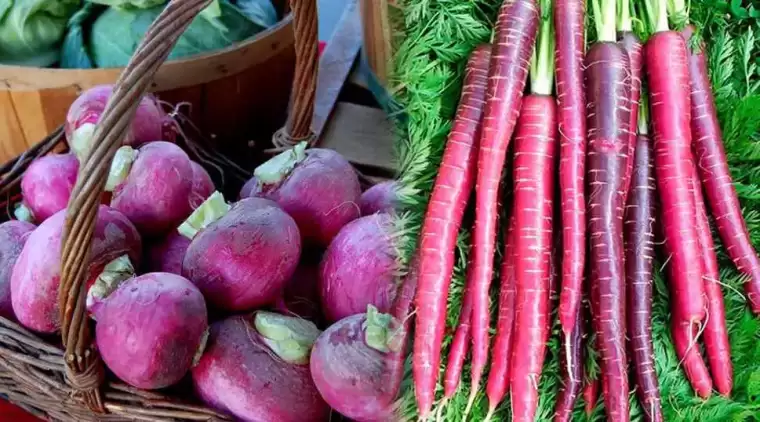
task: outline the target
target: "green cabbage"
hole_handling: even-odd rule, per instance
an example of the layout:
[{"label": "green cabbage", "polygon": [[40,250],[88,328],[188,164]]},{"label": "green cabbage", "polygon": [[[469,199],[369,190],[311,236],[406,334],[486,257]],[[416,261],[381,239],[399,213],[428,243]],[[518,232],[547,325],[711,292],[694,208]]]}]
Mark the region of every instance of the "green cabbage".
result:
[{"label": "green cabbage", "polygon": [[66,29],[67,22],[80,6],[79,0],[0,0],[0,63],[42,67],[46,67],[58,62],[60,55],[60,48]]},{"label": "green cabbage", "polygon": [[[240,3],[261,3],[259,7],[248,7],[249,13],[253,10],[257,11],[258,16],[264,16],[263,20],[254,21],[240,8],[225,0],[215,0],[200,16],[196,17],[177,42],[168,59],[178,59],[224,48],[246,39],[269,27],[276,22],[276,14],[268,15],[265,11],[269,8],[274,11],[270,0],[250,0]],[[102,11],[93,22],[88,34],[83,35],[84,48],[95,67],[118,67],[126,65],[151,24],[161,12],[164,5],[142,9],[134,7],[126,8],[109,7]],[[66,56],[83,50],[73,47],[64,51]],[[79,65],[70,67],[85,67],[86,62],[80,59]]]}]

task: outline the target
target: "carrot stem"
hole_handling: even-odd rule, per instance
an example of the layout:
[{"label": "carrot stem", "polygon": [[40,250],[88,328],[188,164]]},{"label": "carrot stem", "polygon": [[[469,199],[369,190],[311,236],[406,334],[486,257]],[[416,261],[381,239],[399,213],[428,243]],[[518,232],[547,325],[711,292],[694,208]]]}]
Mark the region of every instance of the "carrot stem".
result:
[{"label": "carrot stem", "polygon": [[668,5],[667,0],[651,0],[657,2],[655,6],[656,6],[656,12],[652,14],[656,17],[656,21],[654,25],[655,32],[664,32],[669,30],[668,15]]},{"label": "carrot stem", "polygon": [[625,32],[632,32],[632,23],[630,5],[630,0],[618,0],[618,18],[617,27],[618,31]]},{"label": "carrot stem", "polygon": [[638,129],[638,133],[642,135],[649,135],[649,104],[648,97],[645,92],[642,91],[640,100],[639,101]]},{"label": "carrot stem", "polygon": [[553,90],[554,80],[554,56],[555,42],[552,11],[551,0],[543,0],[541,3],[541,19],[537,43],[532,56],[530,72],[531,89],[531,93],[538,95],[551,95]]}]

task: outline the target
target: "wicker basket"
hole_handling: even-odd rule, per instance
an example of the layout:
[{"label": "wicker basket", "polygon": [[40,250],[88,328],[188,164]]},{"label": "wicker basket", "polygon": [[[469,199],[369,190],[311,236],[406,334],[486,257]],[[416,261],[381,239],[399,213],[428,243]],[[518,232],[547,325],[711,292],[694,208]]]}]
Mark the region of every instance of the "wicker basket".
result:
[{"label": "wicker basket", "polygon": [[[0,394],[6,395],[10,401],[43,419],[61,421],[215,421],[228,420],[227,416],[206,408],[195,401],[186,382],[160,393],[141,391],[120,382],[108,375],[93,343],[91,324],[85,313],[84,285],[85,257],[89,252],[98,206],[112,159],[135,112],[137,101],[149,88],[155,75],[179,37],[195,16],[208,4],[211,0],[172,0],[148,31],[142,43],[116,83],[116,87],[96,129],[93,142],[96,147],[80,166],[80,173],[68,205],[61,255],[61,276],[59,298],[61,317],[61,338],[42,338],[7,320],[0,318]],[[296,65],[290,114],[284,128],[276,133],[272,143],[279,147],[313,137],[310,127],[313,111],[316,80],[317,50],[316,0],[293,0]],[[0,196],[7,199],[16,188],[25,168],[33,158],[48,153],[64,143],[60,128],[40,143],[0,169]],[[196,140],[188,139],[184,145],[192,157],[226,169],[227,173],[241,177],[246,174],[218,156],[211,154]]]}]

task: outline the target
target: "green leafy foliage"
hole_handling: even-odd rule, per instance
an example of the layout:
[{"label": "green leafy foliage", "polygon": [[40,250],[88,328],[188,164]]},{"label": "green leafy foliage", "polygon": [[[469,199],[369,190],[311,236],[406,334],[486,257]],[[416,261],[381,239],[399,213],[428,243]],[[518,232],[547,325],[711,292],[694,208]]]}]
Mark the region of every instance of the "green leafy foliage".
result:
[{"label": "green leafy foliage", "polygon": [[72,14],[76,11],[79,5],[79,0],[0,0],[0,63],[18,65],[42,67],[50,66],[58,61],[60,53],[59,49],[66,29],[67,22]]},{"label": "green leafy foliage", "polygon": [[[464,66],[469,54],[477,44],[490,41],[493,20],[500,0],[402,0],[400,8],[403,12],[396,24],[403,34],[395,60],[395,92],[406,116],[400,131],[403,135],[398,145],[402,199],[407,211],[402,216],[404,260],[412,254],[460,93]],[[689,4],[690,19],[708,45],[709,67],[730,167],[755,247],[760,250],[760,76],[758,72],[760,49],[757,33],[760,20],[757,1],[713,0],[692,0]],[[670,337],[670,312],[667,281],[660,272],[664,259],[660,260],[655,276],[655,293],[652,324],[656,365],[666,421],[760,421],[760,319],[753,316],[747,308],[742,286],[743,278],[734,268],[716,236],[734,370],[734,389],[730,398],[715,395],[707,400],[697,399],[685,377]],[[557,392],[560,384],[559,347],[559,329],[555,323],[549,344],[543,373],[539,386],[541,394],[537,420],[551,420]],[[471,220],[466,218],[458,242],[456,265],[448,302],[447,327],[455,327],[461,305]],[[460,390],[453,400],[438,409],[444,421],[460,421],[469,395],[469,368],[465,365]],[[411,375],[408,371],[400,406],[403,415],[409,420],[417,419]],[[574,421],[605,421],[603,403],[599,403],[589,417],[584,414],[582,397],[576,405]],[[468,420],[483,420],[488,404],[481,392]],[[632,391],[631,414],[633,420],[642,420],[642,411]],[[494,420],[509,420],[509,400],[499,407]],[[596,378],[599,368],[593,365],[586,369],[587,377]],[[444,342],[442,376],[450,339],[448,335]],[[587,23],[587,38],[594,39],[593,21]],[[642,17],[641,2],[635,1],[634,15]],[[639,21],[633,25],[640,32],[648,32]],[[495,289],[491,307],[497,307]],[[438,398],[443,393],[439,385]]]},{"label": "green leafy foliage", "polygon": [[[166,0],[89,0],[68,22],[68,31],[64,40],[62,49],[61,68],[117,67],[126,65],[149,27],[165,7]],[[224,48],[246,39],[277,23],[277,14],[271,0],[214,0],[190,25],[179,39],[169,56],[169,60],[187,57]]]}]

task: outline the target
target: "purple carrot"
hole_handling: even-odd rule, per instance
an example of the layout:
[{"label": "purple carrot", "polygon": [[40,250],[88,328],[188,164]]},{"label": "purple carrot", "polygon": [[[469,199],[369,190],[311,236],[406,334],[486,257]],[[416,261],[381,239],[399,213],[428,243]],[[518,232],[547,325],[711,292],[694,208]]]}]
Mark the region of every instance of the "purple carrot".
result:
[{"label": "purple carrot", "polygon": [[625,282],[623,255],[623,223],[625,204],[625,173],[628,162],[628,149],[630,129],[630,63],[627,53],[616,43],[615,20],[615,0],[606,0],[603,8],[604,13],[595,8],[599,40],[590,48],[586,58],[585,74],[587,101],[588,154],[587,158],[588,226],[590,240],[589,257],[592,306],[602,375],[602,394],[608,419],[615,422],[629,420],[627,359],[626,355]]},{"label": "purple carrot", "polygon": [[475,222],[473,238],[473,273],[472,354],[471,377],[472,391],[466,411],[470,408],[475,399],[488,358],[489,340],[489,289],[493,274],[498,214],[498,200],[500,184],[507,148],[512,137],[517,118],[521,110],[522,98],[528,74],[528,65],[533,52],[538,28],[539,12],[536,0],[504,0],[497,17],[489,71],[488,84],[477,163]]},{"label": "purple carrot", "polygon": [[655,197],[655,187],[652,142],[648,134],[647,106],[642,102],[639,118],[639,132],[635,145],[632,176],[625,216],[625,254],[627,289],[627,312],[628,332],[637,388],[637,393],[643,409],[646,421],[659,422],[663,420],[658,382],[654,366],[654,356],[651,327],[652,313],[653,284],[652,274],[654,251]]},{"label": "purple carrot", "polygon": [[582,286],[585,265],[586,241],[586,208],[584,192],[586,148],[586,123],[585,108],[586,102],[583,81],[583,64],[585,44],[584,36],[585,0],[555,0],[554,5],[555,36],[556,42],[556,83],[560,145],[559,179],[560,189],[562,236],[562,267],[559,318],[563,332],[570,333],[573,329],[577,310],[581,308]]},{"label": "purple carrot", "polygon": [[[563,337],[568,336],[562,342],[570,347],[563,347],[560,360],[561,368],[561,375],[562,379],[555,409],[554,421],[559,422],[568,422],[572,421],[572,415],[574,407],[583,385],[583,367],[582,344],[583,330],[582,307],[579,307],[577,312],[575,325],[569,336],[562,332]],[[569,352],[572,356],[566,356]]]},{"label": "purple carrot", "polygon": [[[700,43],[688,56],[688,62],[691,91],[691,128],[699,176],[704,187],[708,203],[727,253],[739,271],[749,276],[745,286],[751,308],[755,314],[760,314],[760,260],[752,245],[735,188],[732,181],[725,154],[720,126],[718,121],[712,89],[707,68],[704,43]],[[683,32],[685,39],[690,40],[693,32],[693,27],[689,26]]]}]

